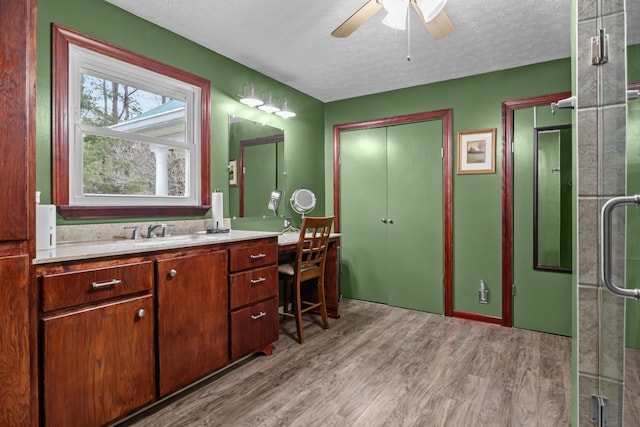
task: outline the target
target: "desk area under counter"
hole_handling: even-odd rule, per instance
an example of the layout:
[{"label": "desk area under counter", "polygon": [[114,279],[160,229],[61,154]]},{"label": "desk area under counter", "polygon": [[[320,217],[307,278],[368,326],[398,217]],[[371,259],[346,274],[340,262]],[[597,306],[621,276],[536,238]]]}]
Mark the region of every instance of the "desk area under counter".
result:
[{"label": "desk area under counter", "polygon": [[[272,345],[279,337],[277,266],[279,255],[295,252],[296,239],[280,233],[234,230],[218,235],[203,234],[152,239],[67,243],[60,244],[53,250],[39,251],[33,261],[38,292],[41,401],[40,425],[65,425],[71,420],[78,425],[101,425],[119,420],[179,391],[253,353],[272,354]],[[338,318],[338,256],[339,236],[333,236],[326,271],[335,277],[326,281],[328,309],[331,317]],[[97,403],[68,406],[69,399]]]},{"label": "desk area under counter", "polygon": [[[339,283],[340,279],[340,233],[331,233],[327,250],[327,257],[325,263],[325,274],[324,278],[325,298],[327,309],[327,313],[330,318],[339,319],[340,317],[339,307],[340,295],[340,287]],[[281,259],[285,259],[289,258],[295,254],[297,241],[299,237],[299,233],[290,232],[278,235],[278,248]]]}]

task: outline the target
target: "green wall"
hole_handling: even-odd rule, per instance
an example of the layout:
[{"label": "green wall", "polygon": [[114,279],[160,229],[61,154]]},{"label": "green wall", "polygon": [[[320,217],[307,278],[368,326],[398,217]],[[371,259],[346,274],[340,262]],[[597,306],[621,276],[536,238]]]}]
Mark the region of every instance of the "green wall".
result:
[{"label": "green wall", "polygon": [[[633,100],[628,105],[627,144],[627,195],[640,194],[640,100]],[[627,287],[640,287],[640,239],[636,236],[640,236],[640,208],[627,208],[627,250],[626,279]],[[640,302],[627,298],[626,305],[626,342],[629,347],[640,349]]]},{"label": "green wall", "polygon": [[[640,99],[628,102],[627,141],[627,195],[640,194]],[[640,236],[640,208],[627,208],[627,249],[626,282],[628,287],[640,287],[640,239],[636,236]],[[626,342],[628,347],[640,349],[640,302],[627,298],[626,305]],[[628,82],[640,82],[640,44],[628,48]]]},{"label": "green wall", "polygon": [[[36,157],[37,176],[36,187],[41,193],[42,204],[51,202],[52,175],[51,156],[51,24],[55,23],[94,37],[211,80],[211,189],[219,188],[228,195],[228,115],[233,114],[258,122],[284,129],[286,139],[285,160],[289,167],[287,173],[287,189],[289,194],[297,187],[313,188],[319,200],[317,211],[324,212],[323,103],[166,30],[139,18],[102,0],[40,0],[38,4],[37,52]],[[270,89],[275,96],[287,98],[291,109],[298,114],[295,118],[283,119],[240,104],[237,97],[247,82],[254,82],[257,94]],[[59,224],[72,223],[59,217]],[[225,215],[230,211],[225,202]]]},{"label": "green wall", "polygon": [[[457,144],[457,132],[463,130],[497,128],[496,173],[489,175],[454,175],[454,309],[496,316],[501,315],[501,105],[501,101],[571,90],[571,63],[566,59],[324,104],[317,100],[107,3],[101,0],[43,0],[38,3],[36,149],[37,183],[44,204],[51,201],[51,22],[62,25],[201,76],[211,81],[211,188],[221,188],[228,196],[228,115],[232,114],[283,129],[286,137],[285,160],[287,168],[287,194],[300,187],[312,188],[318,197],[317,214],[333,212],[333,168],[332,125],[419,112],[451,108],[453,112],[454,148]],[[250,80],[258,92],[270,89],[278,96],[287,97],[297,116],[287,120],[244,106],[237,101],[237,95]],[[278,229],[282,220],[272,217],[239,219],[233,228]],[[634,328],[640,321],[640,309],[631,302],[627,315],[629,322],[627,337],[640,343],[640,328]],[[489,305],[480,305],[477,301],[477,291],[480,279],[484,279],[490,291]],[[640,81],[640,62],[629,61],[629,81]],[[632,243],[629,252],[640,260],[640,240],[635,247]],[[640,58],[640,46],[629,47],[630,57]],[[72,223],[59,218],[61,224]],[[225,204],[225,215],[230,211]]]},{"label": "green wall", "polygon": [[[491,128],[497,128],[496,153],[496,173],[484,175],[455,175],[453,185],[454,201],[453,214],[454,252],[453,257],[454,309],[501,317],[502,226],[501,197],[502,150],[501,105],[502,101],[567,91],[571,89],[570,59],[565,59],[508,70],[490,73],[427,85],[328,103],[325,112],[325,178],[328,212],[333,210],[332,194],[333,184],[332,156],[333,152],[332,130],[334,125],[426,111],[453,109],[454,148],[457,146],[457,131]],[[489,291],[489,305],[478,304],[477,298],[480,279],[485,281]]]}]

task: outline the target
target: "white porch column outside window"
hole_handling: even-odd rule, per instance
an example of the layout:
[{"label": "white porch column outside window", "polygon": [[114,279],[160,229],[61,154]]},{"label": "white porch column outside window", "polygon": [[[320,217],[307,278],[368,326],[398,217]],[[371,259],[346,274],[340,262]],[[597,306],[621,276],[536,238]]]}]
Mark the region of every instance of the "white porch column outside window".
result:
[{"label": "white porch column outside window", "polygon": [[168,147],[160,147],[156,145],[151,147],[151,151],[154,153],[156,160],[156,165],[155,194],[157,196],[168,196]]}]

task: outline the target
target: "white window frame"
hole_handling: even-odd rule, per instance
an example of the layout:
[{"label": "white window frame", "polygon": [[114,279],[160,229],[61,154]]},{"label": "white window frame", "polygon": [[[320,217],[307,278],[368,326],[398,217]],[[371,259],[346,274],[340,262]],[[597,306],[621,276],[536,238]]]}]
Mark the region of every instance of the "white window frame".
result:
[{"label": "white window frame", "polygon": [[[68,109],[70,116],[68,121],[69,149],[69,206],[192,206],[201,204],[201,142],[201,89],[196,86],[76,45],[69,45],[69,83]],[[83,135],[85,131],[106,136],[127,138],[174,148],[184,149],[187,154],[185,161],[188,172],[185,182],[185,196],[83,194],[82,180],[83,168]],[[154,93],[176,99],[185,99],[185,143],[106,128],[97,128],[81,123],[80,110],[82,77],[83,72],[100,76],[133,86]]]}]

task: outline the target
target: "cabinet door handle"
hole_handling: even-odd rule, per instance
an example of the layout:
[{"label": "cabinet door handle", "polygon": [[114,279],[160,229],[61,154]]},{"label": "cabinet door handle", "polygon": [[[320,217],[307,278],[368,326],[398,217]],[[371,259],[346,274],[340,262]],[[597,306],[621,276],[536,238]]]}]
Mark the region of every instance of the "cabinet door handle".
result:
[{"label": "cabinet door handle", "polygon": [[250,257],[252,259],[257,259],[266,257],[266,255],[265,253],[261,253],[256,255],[251,254]]},{"label": "cabinet door handle", "polygon": [[177,275],[177,271],[175,269],[171,269],[169,272],[169,276],[171,277],[175,277]]},{"label": "cabinet door handle", "polygon": [[387,219],[386,218],[382,218],[381,221],[386,224],[387,223]]},{"label": "cabinet door handle", "polygon": [[392,219],[388,219],[388,223],[391,224],[393,224],[393,220]]},{"label": "cabinet door handle", "polygon": [[94,289],[111,286],[117,285],[122,283],[122,281],[117,279],[113,279],[113,280],[106,282],[99,283],[97,282],[92,282],[91,285],[92,289]]},{"label": "cabinet door handle", "polygon": [[145,317],[146,313],[147,312],[143,309],[139,309],[137,313],[138,318],[142,318]]},{"label": "cabinet door handle", "polygon": [[259,315],[251,315],[251,317],[253,320],[257,320],[258,319],[266,316],[266,312],[262,312],[262,310]]},{"label": "cabinet door handle", "polygon": [[251,279],[250,282],[253,286],[253,284],[257,284],[263,282],[267,280],[265,277],[261,277],[257,279]]}]

